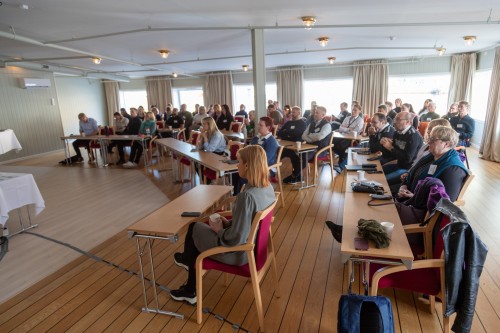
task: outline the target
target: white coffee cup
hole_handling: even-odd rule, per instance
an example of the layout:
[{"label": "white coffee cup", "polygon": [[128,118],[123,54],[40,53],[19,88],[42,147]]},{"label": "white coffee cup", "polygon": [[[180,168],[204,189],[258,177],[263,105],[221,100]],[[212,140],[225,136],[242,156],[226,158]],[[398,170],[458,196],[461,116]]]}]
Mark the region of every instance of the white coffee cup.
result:
[{"label": "white coffee cup", "polygon": [[83,137],[87,136],[86,135],[85,132],[82,132],[81,135]]},{"label": "white coffee cup", "polygon": [[392,233],[394,228],[394,224],[390,222],[382,222],[380,223],[388,237],[390,238],[392,237]]},{"label": "white coffee cup", "polygon": [[297,141],[296,144],[296,148],[299,149],[301,148],[302,142],[301,141]]},{"label": "white coffee cup", "polygon": [[354,138],[357,138],[358,134],[355,130],[353,133]]},{"label": "white coffee cup", "polygon": [[357,171],[358,179],[359,180],[365,180],[365,171],[363,170],[359,170]]},{"label": "white coffee cup", "polygon": [[172,126],[168,126],[168,130],[172,130]]},{"label": "white coffee cup", "polygon": [[209,220],[210,225],[213,225],[211,224],[216,223],[221,220],[221,218],[220,214],[216,213],[210,215]]}]

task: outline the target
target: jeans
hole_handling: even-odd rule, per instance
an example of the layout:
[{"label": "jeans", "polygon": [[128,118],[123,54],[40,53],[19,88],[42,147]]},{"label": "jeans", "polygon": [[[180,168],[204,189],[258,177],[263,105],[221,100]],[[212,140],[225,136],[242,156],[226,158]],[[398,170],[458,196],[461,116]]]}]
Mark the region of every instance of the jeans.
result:
[{"label": "jeans", "polygon": [[397,164],[387,164],[383,166],[383,170],[386,176],[387,181],[389,186],[394,185],[401,184],[401,180],[400,176],[404,173],[407,172],[407,169],[400,168]]}]

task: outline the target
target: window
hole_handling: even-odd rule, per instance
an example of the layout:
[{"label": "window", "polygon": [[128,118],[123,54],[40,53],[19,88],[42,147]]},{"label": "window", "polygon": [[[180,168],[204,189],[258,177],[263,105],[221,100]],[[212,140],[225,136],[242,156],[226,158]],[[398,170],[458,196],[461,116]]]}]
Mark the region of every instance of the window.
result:
[{"label": "window", "polygon": [[445,74],[437,74],[421,76],[389,76],[388,100],[394,103],[395,98],[400,98],[405,103],[410,103],[417,114],[422,108],[425,100],[430,98],[436,103],[437,107],[436,113],[443,115],[447,113],[448,98],[448,94],[450,82],[450,73]]},{"label": "window", "polygon": [[194,87],[192,88],[176,88],[172,89],[173,97],[173,106],[179,108],[181,104],[187,104],[187,110],[194,112],[196,104],[202,105],[204,104],[203,95],[203,89],[199,87]]},{"label": "window", "polygon": [[132,107],[136,108],[142,105],[147,111],[148,109],[147,95],[145,90],[132,90],[128,91],[120,90],[119,97],[120,99],[119,104],[123,107],[127,109],[127,111]]},{"label": "window", "polygon": [[327,114],[338,114],[340,111],[340,104],[343,102],[347,102],[350,106],[352,99],[353,82],[352,78],[345,78],[347,79],[323,80],[313,80],[304,81],[304,91],[303,110],[310,109],[310,104],[312,101],[316,101],[318,105],[326,107],[327,111]]},{"label": "window", "polygon": [[489,94],[492,70],[486,70],[482,71],[477,71],[473,79],[472,90],[471,107],[470,112],[470,116],[475,119],[484,121],[485,119]]},{"label": "window", "polygon": [[[233,88],[234,101],[235,107],[234,105],[234,110],[239,110],[239,105],[244,104],[247,111],[255,110],[254,99],[254,89],[253,85],[234,85]],[[266,104],[269,99],[274,101],[277,100],[277,88],[276,83],[267,83],[265,88],[266,94]]]}]

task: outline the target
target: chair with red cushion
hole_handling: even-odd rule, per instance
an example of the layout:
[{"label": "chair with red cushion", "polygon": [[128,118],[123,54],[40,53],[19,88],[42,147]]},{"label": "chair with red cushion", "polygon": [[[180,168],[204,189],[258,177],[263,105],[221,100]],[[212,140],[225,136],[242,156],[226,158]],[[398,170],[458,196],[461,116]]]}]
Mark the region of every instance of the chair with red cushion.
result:
[{"label": "chair with red cushion", "polygon": [[418,126],[418,130],[422,137],[424,137],[428,127],[429,123],[430,122],[420,122]]},{"label": "chair with red cushion", "polygon": [[[101,157],[104,161],[103,156],[103,154],[107,154],[107,151],[103,150],[99,141],[97,140],[92,140],[89,147],[91,151],[91,156],[94,156],[96,167],[98,164],[98,162],[96,150],[99,149],[100,151]],[[112,126],[107,128],[107,132],[106,134],[106,129],[105,127],[101,127],[99,131],[99,135],[101,136],[110,135],[114,135],[114,131]]]},{"label": "chair with red cushion", "polygon": [[[191,134],[190,141],[189,139],[191,145],[197,146],[198,140],[199,137],[201,133],[198,131],[192,131]],[[191,160],[185,157],[183,157],[180,159],[181,169],[181,175],[184,175],[184,166],[190,167],[189,166],[191,165]]]},{"label": "chair with red cushion", "polygon": [[[374,264],[370,265],[370,278],[371,286],[370,295],[377,295],[378,288],[392,288],[408,290],[427,295],[429,295],[429,303],[431,312],[434,312],[435,306],[435,297],[439,297],[442,302],[443,314],[446,307],[444,294],[445,288],[445,284],[444,261],[443,257],[444,243],[440,230],[450,223],[449,217],[440,212],[436,212],[429,223],[434,225],[425,228],[427,236],[423,238],[427,259],[413,261],[412,270],[408,270],[405,265],[391,266],[387,266],[380,264]],[[443,320],[444,332],[450,332],[449,318],[444,316]]]},{"label": "chair with red cushion", "polygon": [[[237,141],[228,140],[227,149],[228,150],[230,154],[229,156],[231,160],[235,160],[237,159],[236,155],[239,149],[244,147],[244,143]],[[207,181],[207,179],[214,181],[218,179],[218,175],[217,172],[211,169],[207,168],[205,168],[203,172],[204,182],[205,184]]]},{"label": "chair with red cushion", "polygon": [[[268,207],[265,210],[257,212],[253,220],[247,242],[243,244],[231,247],[219,246],[203,252],[197,257],[196,264],[196,284],[197,306],[197,321],[199,325],[202,320],[203,294],[203,275],[209,270],[216,270],[249,278],[251,278],[260,327],[261,331],[265,331],[264,324],[264,310],[263,310],[260,284],[268,269],[272,266],[272,274],[276,284],[276,296],[279,297],[279,290],[278,279],[271,228],[275,206],[278,199],[279,193],[276,193],[276,200]],[[242,251],[246,252],[248,259],[248,263],[240,266],[230,265],[219,262],[209,258],[210,256],[235,251]]]},{"label": "chair with red cushion", "polygon": [[236,122],[244,123],[245,117],[243,116],[235,116],[234,118]]},{"label": "chair with red cushion", "polygon": [[158,129],[163,129],[165,127],[164,122],[165,121],[156,121],[157,130]]},{"label": "chair with red cushion", "polygon": [[231,131],[235,133],[241,133],[242,131],[243,126],[243,122],[232,122],[230,126]]}]

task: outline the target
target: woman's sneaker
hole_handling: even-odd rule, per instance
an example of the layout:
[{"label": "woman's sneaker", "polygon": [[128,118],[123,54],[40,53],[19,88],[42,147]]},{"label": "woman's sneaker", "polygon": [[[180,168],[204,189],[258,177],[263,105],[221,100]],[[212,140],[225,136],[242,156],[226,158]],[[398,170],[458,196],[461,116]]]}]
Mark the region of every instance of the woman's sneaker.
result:
[{"label": "woman's sneaker", "polygon": [[194,291],[190,292],[186,290],[186,286],[184,285],[179,288],[179,289],[170,291],[171,298],[177,301],[184,301],[192,305],[195,305],[197,301],[196,292]]},{"label": "woman's sneaker", "polygon": [[340,225],[333,223],[335,222],[329,221],[325,221],[326,224],[329,229],[330,229],[335,240],[340,243],[342,242],[342,235],[343,227]]},{"label": "woman's sneaker", "polygon": [[183,255],[184,254],[176,252],[178,253],[174,253],[174,263],[178,266],[184,268],[187,272],[188,270],[188,266],[184,263],[183,259]]}]

